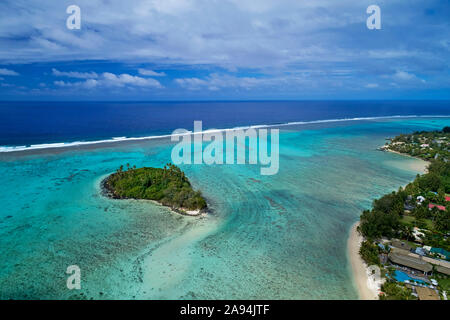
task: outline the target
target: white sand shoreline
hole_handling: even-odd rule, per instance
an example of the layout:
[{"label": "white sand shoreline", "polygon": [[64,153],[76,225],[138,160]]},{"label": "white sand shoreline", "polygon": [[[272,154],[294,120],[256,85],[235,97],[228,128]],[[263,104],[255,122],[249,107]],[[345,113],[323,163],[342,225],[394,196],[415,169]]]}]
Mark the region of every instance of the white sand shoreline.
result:
[{"label": "white sand shoreline", "polygon": [[428,167],[430,163],[430,162],[417,157],[414,157],[408,154],[401,153],[396,151],[385,148],[384,151],[407,157],[411,159],[418,160],[413,163],[408,165],[406,168],[416,171],[417,171],[421,174],[425,174],[428,173]]},{"label": "white sand shoreline", "polygon": [[350,261],[354,279],[359,295],[359,299],[364,300],[378,300],[378,293],[379,289],[376,287],[380,286],[370,277],[369,279],[369,272],[368,267],[359,254],[360,245],[363,241],[363,237],[358,233],[357,228],[360,222],[356,222],[351,228],[350,235],[348,241],[348,253]]},{"label": "white sand shoreline", "polygon": [[[381,284],[376,282],[373,276],[368,276],[372,273],[369,270],[368,266],[363,260],[359,254],[359,250],[363,239],[362,235],[356,230],[360,223],[361,222],[358,221],[351,227],[350,234],[348,241],[348,253],[355,282],[358,292],[360,300],[378,300],[378,296]],[[392,150],[385,148],[384,151],[393,153],[416,160],[412,163],[407,164],[405,168],[423,174],[428,173],[428,168],[429,162],[422,159],[418,158]],[[407,183],[404,187],[406,187]]]}]

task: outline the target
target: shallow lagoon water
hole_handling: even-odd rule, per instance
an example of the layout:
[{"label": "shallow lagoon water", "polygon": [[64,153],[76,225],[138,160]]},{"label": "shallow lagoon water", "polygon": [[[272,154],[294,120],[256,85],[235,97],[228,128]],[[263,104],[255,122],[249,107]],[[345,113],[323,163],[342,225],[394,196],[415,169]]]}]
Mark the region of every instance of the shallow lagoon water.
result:
[{"label": "shallow lagoon water", "polygon": [[[369,207],[372,200],[411,181],[417,173],[412,164],[418,160],[376,150],[388,137],[417,130],[439,129],[450,124],[449,118],[411,118],[377,121],[356,121],[283,127],[280,136],[280,170],[276,176],[260,176],[260,166],[251,165],[215,166],[199,165],[181,166],[196,188],[201,189],[213,212],[206,217],[187,217],[172,213],[165,208],[145,201],[114,200],[103,197],[99,185],[102,178],[126,163],[138,166],[161,166],[170,161],[171,143],[166,140],[144,141],[107,146],[42,151],[26,155],[18,153],[0,154],[0,251],[0,298],[123,299],[133,298],[162,299],[357,299],[357,293],[353,282],[346,251],[346,243],[350,227],[357,220],[362,210]],[[81,267],[82,289],[74,292],[66,288],[66,267],[75,264]]]}]

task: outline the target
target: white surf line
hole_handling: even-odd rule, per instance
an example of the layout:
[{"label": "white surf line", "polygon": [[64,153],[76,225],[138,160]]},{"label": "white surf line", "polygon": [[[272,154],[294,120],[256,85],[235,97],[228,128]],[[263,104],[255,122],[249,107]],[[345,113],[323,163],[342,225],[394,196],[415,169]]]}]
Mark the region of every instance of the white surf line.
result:
[{"label": "white surf line", "polygon": [[109,139],[89,141],[82,141],[40,144],[35,144],[27,146],[0,146],[0,153],[11,152],[16,152],[34,150],[60,148],[65,148],[79,146],[128,141],[137,141],[168,138],[176,136],[180,136],[194,134],[214,133],[240,130],[269,128],[311,124],[328,123],[372,120],[393,119],[404,118],[449,118],[450,115],[394,115],[392,116],[366,117],[345,118],[337,119],[330,119],[306,121],[291,122],[276,124],[253,125],[229,128],[221,129],[209,129],[198,132],[186,131],[188,132],[177,134],[172,134],[138,137],[116,137]]}]

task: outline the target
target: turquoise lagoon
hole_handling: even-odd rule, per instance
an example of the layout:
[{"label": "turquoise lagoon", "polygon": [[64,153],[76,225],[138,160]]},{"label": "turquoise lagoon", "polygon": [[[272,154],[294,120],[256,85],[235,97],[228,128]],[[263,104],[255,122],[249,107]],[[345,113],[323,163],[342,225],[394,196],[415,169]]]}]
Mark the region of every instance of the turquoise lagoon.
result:
[{"label": "turquoise lagoon", "polygon": [[[228,299],[354,299],[358,297],[348,261],[346,243],[351,225],[357,220],[362,210],[369,207],[373,199],[411,181],[417,173],[413,167],[419,160],[375,150],[389,137],[417,130],[439,129],[450,124],[450,118],[397,118],[386,120],[335,122],[281,127],[280,139],[280,170],[276,176],[260,176],[260,166],[250,165],[186,165],[182,166],[195,187],[201,189],[213,211],[206,217],[187,217],[172,213],[166,208],[143,201],[114,200],[103,197],[99,185],[101,179],[126,162],[137,166],[161,166],[170,161],[172,143],[164,139],[37,151],[29,153],[0,153],[0,299],[7,299]],[[66,285],[66,267],[75,264],[81,268],[82,290],[67,290]]]}]

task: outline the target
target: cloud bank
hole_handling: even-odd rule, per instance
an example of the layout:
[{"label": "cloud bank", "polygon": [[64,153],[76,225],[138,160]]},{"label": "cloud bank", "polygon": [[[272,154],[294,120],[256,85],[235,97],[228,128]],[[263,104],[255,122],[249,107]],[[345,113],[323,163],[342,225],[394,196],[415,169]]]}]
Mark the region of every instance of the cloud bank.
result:
[{"label": "cloud bank", "polygon": [[[123,87],[168,88],[177,94],[185,93],[189,95],[201,92],[227,91],[236,94],[270,89],[282,98],[285,93],[301,95],[312,92],[323,94],[332,93],[339,88],[351,95],[356,88],[366,92],[388,90],[444,90],[450,87],[449,72],[450,4],[447,0],[412,1],[396,0],[380,0],[376,2],[381,8],[382,30],[368,30],[366,26],[367,8],[373,0],[317,0],[313,1],[287,0],[132,0],[126,1],[78,0],[76,4],[81,8],[82,30],[70,30],[66,28],[66,7],[71,3],[49,0],[7,0],[0,2],[0,75],[4,77],[25,73],[14,66],[46,64],[52,76],[66,78],[51,81],[58,87],[118,88]],[[104,62],[117,64],[116,71],[100,67]],[[99,68],[86,69],[86,62],[96,62]],[[83,80],[74,82],[70,78]]]}]

